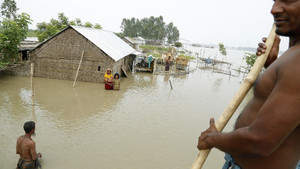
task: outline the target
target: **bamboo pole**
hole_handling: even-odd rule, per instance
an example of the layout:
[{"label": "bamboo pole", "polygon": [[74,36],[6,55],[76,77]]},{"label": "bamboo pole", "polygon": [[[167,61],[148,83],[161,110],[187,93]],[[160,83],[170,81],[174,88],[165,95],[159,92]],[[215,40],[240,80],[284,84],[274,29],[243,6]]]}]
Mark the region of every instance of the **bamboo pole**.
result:
[{"label": "bamboo pole", "polygon": [[[275,26],[273,23],[272,29],[267,39],[266,43],[267,47],[266,52],[257,58],[251,70],[244,81],[242,85],[238,91],[235,95],[226,109],[223,113],[218,120],[216,124],[216,127],[219,132],[223,132],[222,131],[244,98],[250,89],[257,78],[267,59],[274,42],[276,34],[275,31]],[[201,169],[204,163],[210,152],[210,148],[209,150],[201,150],[198,155],[191,168],[192,169]]]},{"label": "bamboo pole", "polygon": [[153,74],[154,73],[156,73],[157,65],[157,59],[155,57],[154,62]]},{"label": "bamboo pole", "polygon": [[77,71],[73,85],[73,89],[75,86],[75,85],[78,75],[79,71],[82,61],[84,53],[84,51],[83,49],[80,61],[78,67]]},{"label": "bamboo pole", "polygon": [[34,89],[34,68],[35,66],[33,61],[30,66],[31,68],[30,73],[31,85],[32,97],[31,95],[32,103],[32,116],[34,121],[37,121],[35,111],[34,105],[35,107],[34,100],[34,94],[35,96]]},{"label": "bamboo pole", "polygon": [[34,95],[34,84],[33,80],[34,74],[34,62],[32,62],[30,67],[31,67],[30,75],[31,83],[32,98],[32,105],[34,105],[34,97],[33,99]]},{"label": "bamboo pole", "polygon": [[171,89],[173,89],[173,87],[170,79],[169,81]]}]

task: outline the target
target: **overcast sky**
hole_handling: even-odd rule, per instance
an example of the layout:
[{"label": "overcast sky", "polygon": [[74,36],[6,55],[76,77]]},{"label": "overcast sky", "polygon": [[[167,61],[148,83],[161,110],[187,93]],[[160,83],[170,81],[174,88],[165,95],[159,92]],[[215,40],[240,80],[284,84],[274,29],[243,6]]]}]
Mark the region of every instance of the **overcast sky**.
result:
[{"label": "overcast sky", "polygon": [[[106,30],[117,32],[121,31],[120,26],[123,18],[128,19],[132,17],[141,19],[152,16],[156,17],[162,15],[166,24],[173,22],[180,32],[180,38],[185,39],[192,43],[218,44],[220,42],[227,46],[257,47],[257,45],[263,36],[268,36],[273,22],[273,18],[270,12],[274,0],[151,0],[147,1],[139,0],[64,0],[15,0],[20,12],[26,12],[31,16],[33,23],[30,28],[35,29],[37,23],[44,22],[49,22],[51,18],[57,19],[58,13],[63,12],[71,21],[79,17],[83,23],[88,21],[94,24],[98,23]],[[287,39],[283,37],[282,44],[282,49],[287,48]],[[0,0],[1,4],[4,1]]]}]

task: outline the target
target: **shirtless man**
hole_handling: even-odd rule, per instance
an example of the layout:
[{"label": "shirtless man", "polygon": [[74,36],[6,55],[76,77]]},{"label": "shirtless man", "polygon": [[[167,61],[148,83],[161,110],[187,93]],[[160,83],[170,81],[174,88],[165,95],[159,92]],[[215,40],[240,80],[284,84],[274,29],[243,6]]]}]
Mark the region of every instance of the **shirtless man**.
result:
[{"label": "shirtless man", "polygon": [[39,167],[38,157],[42,157],[41,153],[36,153],[36,150],[35,143],[32,139],[31,137],[34,133],[35,135],[35,122],[31,121],[29,121],[25,123],[23,127],[25,131],[25,135],[19,137],[17,141],[16,148],[16,154],[18,154],[21,156],[17,165],[17,169],[35,169]]},{"label": "shirtless man", "polygon": [[[214,119],[210,119],[210,127],[200,135],[198,142],[198,149],[210,149],[214,147],[219,149],[227,153],[225,157],[226,161],[224,168],[245,169],[294,169],[298,166],[300,169],[300,163],[298,164],[300,157],[300,118],[300,0],[275,0],[271,12],[274,17],[274,21],[276,26],[276,34],[289,37],[289,48],[284,54],[271,64],[257,80],[254,85],[254,95],[237,119],[234,131],[226,133],[221,133],[216,130]],[[275,47],[279,44],[279,38],[276,38]]]}]

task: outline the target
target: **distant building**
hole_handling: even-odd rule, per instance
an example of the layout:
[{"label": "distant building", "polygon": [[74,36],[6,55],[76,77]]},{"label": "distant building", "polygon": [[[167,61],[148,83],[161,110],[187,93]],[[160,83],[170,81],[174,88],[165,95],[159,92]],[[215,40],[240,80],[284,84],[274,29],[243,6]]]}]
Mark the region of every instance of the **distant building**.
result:
[{"label": "distant building", "polygon": [[21,42],[19,48],[20,60],[24,60],[23,61],[29,60],[29,52],[35,48],[39,45],[39,42],[37,37],[27,37],[22,41]]},{"label": "distant building", "polygon": [[136,49],[136,50],[140,49],[137,47],[140,45],[144,45],[146,42],[144,38],[143,40],[143,38],[139,36],[140,37],[132,37],[134,38],[128,37],[124,37],[123,40],[132,47]]},{"label": "distant building", "polygon": [[139,36],[135,38],[135,40],[138,44],[143,45],[146,43],[146,40],[143,38]]},{"label": "distant building", "polygon": [[135,39],[128,37],[123,37],[122,39],[129,45],[133,48],[136,49],[137,45],[138,45],[136,41],[133,40]]},{"label": "distant building", "polygon": [[30,59],[35,63],[34,76],[38,77],[68,80],[74,80],[81,58],[83,51],[84,53],[78,74],[77,81],[81,81],[103,83],[105,73],[107,68],[112,68],[113,73],[117,72],[122,75],[126,75],[126,71],[130,70],[129,64],[130,65],[135,57],[133,53],[137,51],[131,47],[122,40],[116,35],[113,32],[90,28],[74,26],[68,26],[68,27],[40,44],[30,52]]}]

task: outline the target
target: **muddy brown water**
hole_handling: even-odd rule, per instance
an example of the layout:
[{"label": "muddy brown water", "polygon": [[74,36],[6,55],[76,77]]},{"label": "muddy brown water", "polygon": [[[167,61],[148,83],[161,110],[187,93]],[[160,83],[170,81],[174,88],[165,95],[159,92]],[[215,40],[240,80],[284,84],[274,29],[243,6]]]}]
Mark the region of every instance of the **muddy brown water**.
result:
[{"label": "muddy brown water", "polygon": [[[0,76],[0,169],[11,169],[16,167],[18,157],[15,153],[16,138],[24,133],[22,127],[25,121],[32,120],[36,121],[36,134],[33,138],[36,142],[38,152],[42,153],[43,157],[41,162],[44,169],[78,169],[87,168],[122,169],[189,169],[198,154],[196,146],[199,134],[208,127],[210,116],[218,119],[240,86],[243,76],[232,77],[223,74],[215,73],[209,69],[197,69],[189,74],[176,77],[167,75],[154,75],[147,73],[139,73],[130,74],[128,78],[121,78],[121,91],[106,91],[103,84],[78,82],[73,89],[73,81],[67,81],[50,79],[34,78],[34,107],[32,103],[30,78],[26,77],[6,76]],[[224,162],[223,153],[214,148],[205,164],[203,169],[221,168]],[[225,131],[231,130],[238,113],[236,113],[225,129]],[[169,79],[172,83],[173,91],[170,87]],[[239,107],[243,107],[244,103]]]}]

